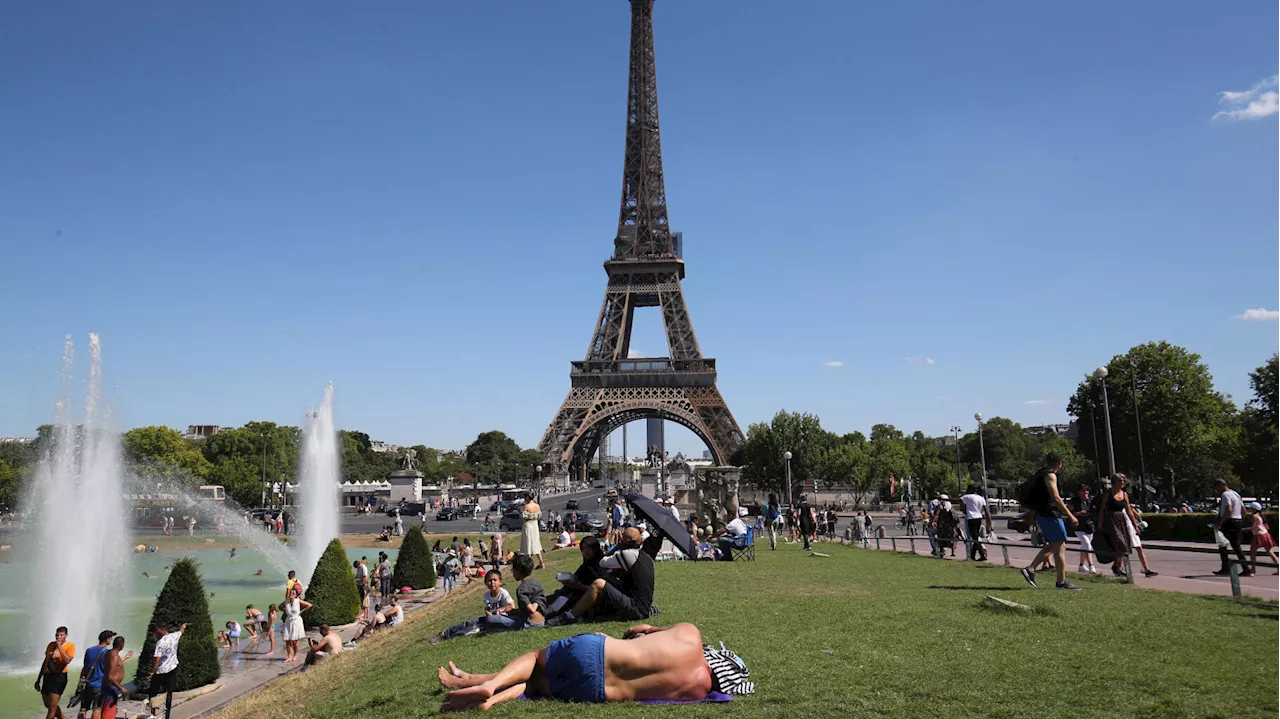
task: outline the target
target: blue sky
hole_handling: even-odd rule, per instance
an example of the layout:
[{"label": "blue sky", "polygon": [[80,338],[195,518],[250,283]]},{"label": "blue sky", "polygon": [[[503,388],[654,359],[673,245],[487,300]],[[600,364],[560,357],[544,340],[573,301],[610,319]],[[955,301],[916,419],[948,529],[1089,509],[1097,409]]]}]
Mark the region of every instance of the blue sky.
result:
[{"label": "blue sky", "polygon": [[[123,3],[5,3],[0,28],[0,370],[0,435],[29,435],[52,415],[62,335],[101,332],[111,393],[123,424],[239,424],[256,418],[297,424],[333,379],[339,424],[394,442],[461,448],[480,431],[496,427],[533,446],[567,392],[569,361],[582,358],[600,305],[620,192],[629,13],[623,0],[457,3]],[[1222,391],[1247,399],[1247,373],[1277,349],[1277,6],[1273,3],[887,3],[658,0],[655,21],[666,177],[672,226],[685,234],[686,298],[704,353],[718,359],[720,386],[743,429],[783,408],[816,412],[833,431],[867,430],[878,421],[939,435],[978,411],[1031,423],[1066,421],[1065,401],[1084,373],[1137,343],[1165,339],[1202,354]],[[666,354],[657,314],[642,314],[632,344],[648,355]],[[701,453],[696,440],[681,430],[668,447]],[[1273,311],[1260,320],[1236,319],[1250,308]]]}]

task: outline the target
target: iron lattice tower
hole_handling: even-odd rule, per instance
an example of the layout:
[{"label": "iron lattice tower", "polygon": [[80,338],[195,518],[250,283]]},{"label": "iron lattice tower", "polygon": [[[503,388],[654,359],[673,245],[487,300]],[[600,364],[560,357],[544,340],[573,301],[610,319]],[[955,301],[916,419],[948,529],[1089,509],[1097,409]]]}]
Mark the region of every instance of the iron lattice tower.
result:
[{"label": "iron lattice tower", "polygon": [[[608,279],[603,304],[584,360],[571,363],[571,391],[538,445],[549,465],[584,473],[586,462],[612,430],[634,420],[655,417],[685,425],[707,444],[716,463],[724,465],[744,438],[716,385],[715,359],[702,357],[683,296],[681,282],[685,276],[681,234],[670,231],[662,164],[652,18],[653,0],[631,0],[632,17],[623,181],[618,227],[613,254],[604,264]],[[670,355],[664,358],[629,358],[634,312],[637,307],[660,307]]]}]

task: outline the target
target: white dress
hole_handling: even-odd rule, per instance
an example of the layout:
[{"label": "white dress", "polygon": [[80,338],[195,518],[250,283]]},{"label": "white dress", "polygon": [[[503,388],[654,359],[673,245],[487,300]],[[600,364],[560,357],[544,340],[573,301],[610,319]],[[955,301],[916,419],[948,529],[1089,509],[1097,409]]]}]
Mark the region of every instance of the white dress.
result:
[{"label": "white dress", "polygon": [[539,524],[541,512],[532,512],[524,511],[522,515],[521,553],[530,556],[543,553],[540,537]]},{"label": "white dress", "polygon": [[305,638],[305,628],[300,615],[301,608],[299,600],[295,599],[283,604],[282,633],[282,639],[286,641],[296,641]]}]

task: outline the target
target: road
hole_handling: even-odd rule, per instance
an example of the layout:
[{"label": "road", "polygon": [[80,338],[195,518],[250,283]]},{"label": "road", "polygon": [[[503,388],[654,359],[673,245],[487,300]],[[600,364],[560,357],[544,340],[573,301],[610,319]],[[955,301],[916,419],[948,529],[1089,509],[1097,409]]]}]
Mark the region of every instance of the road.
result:
[{"label": "road", "polygon": [[[596,497],[603,498],[605,489],[592,489],[583,491],[543,496],[542,506],[544,514],[553,511],[565,512],[566,502],[575,498],[581,505],[580,510],[600,514],[596,506]],[[436,521],[434,512],[429,512],[426,521],[422,523],[422,528],[425,533],[451,534],[480,533],[484,512],[476,519],[461,519],[449,521]],[[343,514],[341,527],[342,532],[350,534],[369,533],[376,534],[394,521],[383,513],[368,515]],[[417,517],[403,517],[406,525],[417,522]],[[492,516],[495,524],[501,516],[496,511]],[[487,504],[481,509],[487,509]]]}]

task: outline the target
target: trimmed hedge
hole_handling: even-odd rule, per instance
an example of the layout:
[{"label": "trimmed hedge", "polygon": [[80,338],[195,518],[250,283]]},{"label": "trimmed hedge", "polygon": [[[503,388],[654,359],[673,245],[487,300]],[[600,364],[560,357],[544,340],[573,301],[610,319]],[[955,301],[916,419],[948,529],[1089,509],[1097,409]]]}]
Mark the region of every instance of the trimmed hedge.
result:
[{"label": "trimmed hedge", "polygon": [[[185,691],[213,683],[221,676],[216,638],[205,592],[196,561],[189,557],[183,557],[173,564],[168,578],[156,601],[150,624],[168,626],[188,624],[178,643],[178,667],[175,679],[174,691]],[[135,677],[138,692],[145,692],[148,687],[147,677],[151,673],[157,636],[149,633],[140,652]]]},{"label": "trimmed hedge", "polygon": [[401,545],[393,571],[393,576],[397,587],[409,586],[415,590],[435,588],[437,579],[434,559],[419,525],[414,525],[409,528]]},{"label": "trimmed hedge", "polygon": [[[1142,519],[1148,523],[1148,528],[1141,534],[1142,540],[1212,541],[1213,539],[1211,525],[1217,521],[1217,513],[1196,513],[1184,514],[1162,513],[1147,513],[1142,515]],[[1272,532],[1276,532],[1277,522],[1277,513],[1273,511],[1264,511],[1263,516]],[[1249,527],[1247,516],[1243,526]]]},{"label": "trimmed hedge", "polygon": [[303,598],[313,606],[301,614],[306,628],[313,628],[323,624],[334,626],[344,625],[353,622],[360,612],[361,602],[353,568],[339,539],[335,538],[329,543],[317,564]]}]

